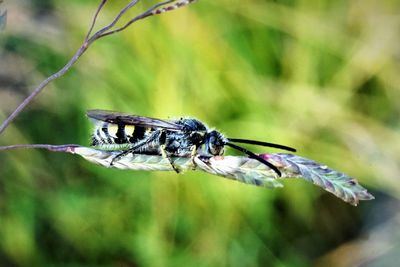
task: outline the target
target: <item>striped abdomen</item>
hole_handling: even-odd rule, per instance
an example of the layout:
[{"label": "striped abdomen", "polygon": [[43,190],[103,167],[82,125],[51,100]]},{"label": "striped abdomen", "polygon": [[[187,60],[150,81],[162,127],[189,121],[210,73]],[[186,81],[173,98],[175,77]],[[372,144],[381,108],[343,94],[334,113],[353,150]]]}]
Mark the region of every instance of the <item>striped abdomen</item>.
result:
[{"label": "striped abdomen", "polygon": [[121,124],[113,124],[105,122],[100,122],[96,127],[92,136],[92,144],[93,146],[105,144],[133,144],[141,140],[147,136],[152,130],[151,128],[147,128],[138,126]]}]

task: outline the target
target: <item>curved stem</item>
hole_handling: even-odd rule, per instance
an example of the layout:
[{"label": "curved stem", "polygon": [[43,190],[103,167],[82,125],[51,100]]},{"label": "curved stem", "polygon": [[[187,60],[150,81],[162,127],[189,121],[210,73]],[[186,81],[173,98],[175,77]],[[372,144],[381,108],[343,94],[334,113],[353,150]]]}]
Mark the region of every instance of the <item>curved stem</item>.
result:
[{"label": "curved stem", "polygon": [[123,26],[111,31],[104,31],[98,34],[97,37],[95,34],[92,38],[96,37],[99,38],[106,37],[104,36],[110,35],[123,30],[130,26],[131,24],[141,19],[154,15],[154,10],[156,10],[160,7],[166,5],[175,1],[176,0],[167,0],[167,1],[157,4],[156,4],[150,8],[146,11],[139,15],[133,18],[129,21]]},{"label": "curved stem", "polygon": [[102,1],[96,11],[92,21],[88,32],[86,36],[85,40],[86,42],[89,38],[96,22],[98,15],[101,10],[107,1],[108,0],[102,0]]},{"label": "curved stem", "polygon": [[175,1],[176,0],[169,0],[155,5],[146,11],[130,20],[123,26],[114,30],[109,31],[129,9],[137,4],[141,0],[133,0],[128,3],[116,16],[109,24],[90,36],[100,12],[107,1],[108,0],[102,0],[99,5],[92,20],[92,22],[83,43],[66,65],[58,71],[47,78],[38,85],[29,96],[25,98],[21,104],[0,124],[0,134],[4,131],[13,120],[24,110],[27,105],[31,103],[36,96],[41,93],[46,86],[52,81],[64,75],[93,42],[101,38],[123,30],[136,21],[150,16],[175,9],[193,2],[194,0],[181,1],[174,5],[168,6],[164,8],[158,8],[165,5],[166,5]]},{"label": "curved stem", "polygon": [[66,65],[61,69],[47,78],[40,84],[34,90],[29,96],[25,98],[23,102],[8,116],[0,126],[0,134],[4,131],[7,126],[14,120],[16,116],[18,116],[21,111],[40,93],[50,82],[58,78],[64,74],[79,58],[85,51],[88,47],[87,42],[85,42],[78,50]]},{"label": "curved stem", "polygon": [[0,147],[0,151],[6,150],[21,149],[46,149],[55,152],[65,152],[72,149],[76,147],[80,147],[79,145],[75,144],[56,145],[44,144],[17,144],[19,145],[1,146]]}]

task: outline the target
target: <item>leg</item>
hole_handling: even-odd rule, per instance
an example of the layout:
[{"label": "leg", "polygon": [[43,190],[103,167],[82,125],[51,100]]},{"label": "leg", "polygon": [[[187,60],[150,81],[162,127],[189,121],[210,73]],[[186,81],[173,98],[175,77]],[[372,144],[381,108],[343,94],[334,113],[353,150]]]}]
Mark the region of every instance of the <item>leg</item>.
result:
[{"label": "leg", "polygon": [[127,150],[123,152],[122,152],[114,157],[111,161],[110,164],[110,166],[113,166],[114,164],[114,162],[118,161],[123,157],[128,154],[131,153],[131,149]]},{"label": "leg", "polygon": [[165,148],[165,144],[164,144],[160,146],[161,153],[164,158],[167,158],[172,167],[175,172],[179,174],[181,171],[178,166],[176,166],[172,158],[170,153],[167,152]]},{"label": "leg", "polygon": [[123,157],[130,153],[134,153],[141,149],[142,149],[146,146],[147,146],[152,142],[153,142],[158,138],[161,136],[158,134],[154,134],[154,135],[145,140],[142,140],[136,143],[133,147],[126,150],[120,153],[113,158],[110,163],[110,166],[113,166],[115,162],[119,160]]},{"label": "leg", "polygon": [[194,160],[194,159],[197,155],[197,146],[195,145],[194,144],[191,148],[191,155],[190,157],[192,161],[192,166],[193,164],[192,169],[194,170],[196,168],[196,164]]},{"label": "leg", "polygon": [[160,149],[161,155],[165,158],[167,158],[174,171],[177,173],[180,173],[181,171],[178,166],[175,165],[170,153],[166,150],[166,132],[164,131],[162,131],[160,135],[159,141],[160,143]]}]

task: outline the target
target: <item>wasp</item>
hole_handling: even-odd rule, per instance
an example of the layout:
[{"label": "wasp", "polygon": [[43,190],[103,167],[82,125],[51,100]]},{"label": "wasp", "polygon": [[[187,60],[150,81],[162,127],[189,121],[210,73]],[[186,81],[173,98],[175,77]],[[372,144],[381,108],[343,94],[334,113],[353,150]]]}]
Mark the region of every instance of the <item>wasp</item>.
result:
[{"label": "wasp", "polygon": [[296,152],[294,148],[278,144],[246,139],[228,138],[218,131],[210,128],[200,121],[194,118],[182,118],[174,120],[165,120],[122,113],[118,112],[102,110],[89,110],[86,115],[94,121],[96,126],[92,136],[92,146],[114,150],[121,151],[121,153],[114,157],[110,164],[111,165],[129,153],[137,154],[160,155],[168,159],[173,169],[178,173],[180,172],[179,168],[174,164],[173,157],[191,157],[200,156],[205,158],[215,156],[223,156],[225,145],[242,152],[272,169],[279,176],[281,176],[279,169],[271,163],[249,150],[236,144],[237,143],[256,145],[276,148]]}]

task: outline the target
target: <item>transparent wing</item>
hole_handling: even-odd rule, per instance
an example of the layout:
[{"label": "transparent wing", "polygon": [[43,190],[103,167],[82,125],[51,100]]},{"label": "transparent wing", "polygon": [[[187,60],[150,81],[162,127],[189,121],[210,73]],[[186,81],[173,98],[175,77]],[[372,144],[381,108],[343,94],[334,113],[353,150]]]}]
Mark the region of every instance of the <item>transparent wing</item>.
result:
[{"label": "transparent wing", "polygon": [[118,112],[103,110],[87,110],[87,116],[92,119],[106,122],[114,124],[119,124],[132,125],[153,128],[162,128],[167,129],[173,131],[179,131],[183,130],[183,126],[175,123],[171,121],[167,121],[154,118],[132,115],[127,114]]}]

